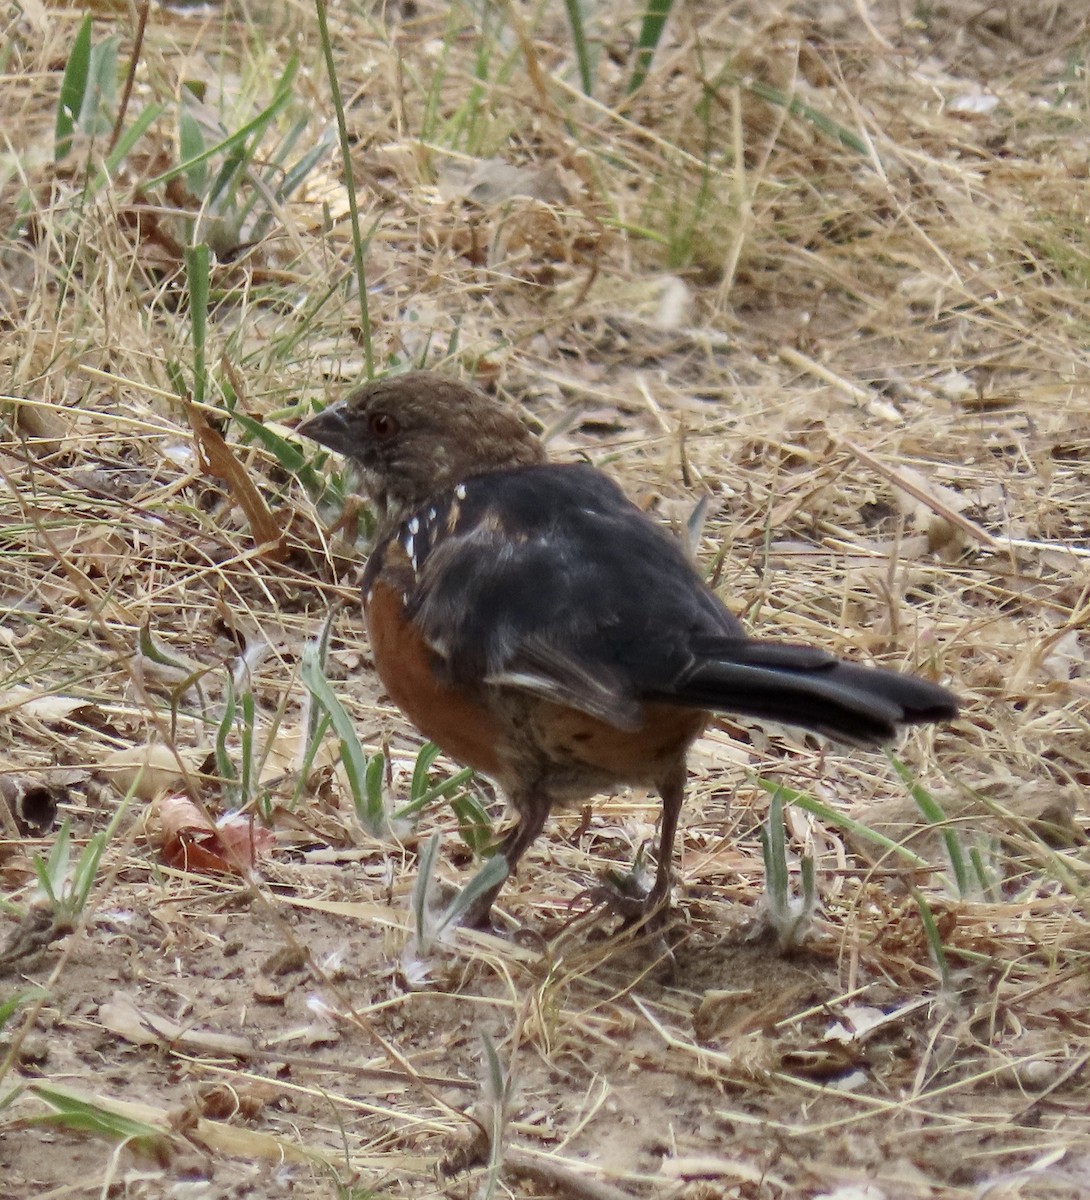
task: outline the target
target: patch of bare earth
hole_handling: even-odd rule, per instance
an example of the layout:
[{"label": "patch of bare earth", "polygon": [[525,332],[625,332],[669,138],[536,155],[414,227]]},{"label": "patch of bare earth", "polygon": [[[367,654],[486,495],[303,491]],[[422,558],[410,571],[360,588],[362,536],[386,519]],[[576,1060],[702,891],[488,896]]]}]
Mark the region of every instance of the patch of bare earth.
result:
[{"label": "patch of bare earth", "polygon": [[[0,767],[19,795],[2,809],[0,1192],[15,1197],[556,1195],[579,1197],[1067,1197],[1090,1194],[1087,1038],[1090,525],[1088,20],[1079,4],[693,3],[672,14],[644,85],[626,94],[642,11],[628,3],[588,14],[595,95],[582,96],[564,7],[417,2],[329,12],[366,249],[367,317],[360,310],[344,176],[334,141],[282,203],[268,191],[331,128],[332,104],[313,11],[302,5],[150,12],[121,128],[150,112],[147,129],[114,161],[105,127],[54,163],[56,105],[80,13],[26,3],[5,16],[0,261]],[[695,750],[679,858],[672,975],[599,904],[599,881],[653,843],[657,804],[627,792],[555,818],[501,898],[517,937],[457,933],[426,955],[411,951],[410,896],[424,839],[443,829],[442,881],[463,883],[476,868],[445,803],[381,840],[361,831],[332,733],[299,785],[312,705],[300,677],[302,648],[338,604],[326,670],[368,753],[387,752],[386,795],[403,803],[420,743],[376,687],[356,597],[363,544],[346,539],[338,505],[307,488],[307,461],[275,456],[297,418],[361,378],[369,348],[377,369],[421,361],[497,388],[548,433],[556,456],[589,455],[651,512],[682,529],[702,496],[712,501],[697,551],[727,602],[762,636],[800,639],[944,680],[966,700],[955,724],[915,733],[897,753],[946,817],[927,821],[884,756],[834,751],[791,733],[719,720]],[[805,947],[786,957],[751,934],[763,899],[760,833],[769,798],[757,779],[780,781],[812,802],[787,806],[792,874],[812,855],[822,903]],[[177,172],[181,109],[212,146],[267,106],[292,54],[300,64],[235,196],[215,196],[211,171]],[[32,861],[51,854],[61,818],[73,823],[73,864],[95,833],[110,832],[85,903],[56,923]],[[191,848],[223,849],[201,820],[221,814],[246,759],[255,800],[221,871]],[[213,246],[204,358],[197,352],[184,247]],[[135,32],[128,10],[101,8],[92,41],[119,36],[117,110]],[[230,675],[254,711],[224,723]],[[957,884],[947,833],[969,867]]]}]

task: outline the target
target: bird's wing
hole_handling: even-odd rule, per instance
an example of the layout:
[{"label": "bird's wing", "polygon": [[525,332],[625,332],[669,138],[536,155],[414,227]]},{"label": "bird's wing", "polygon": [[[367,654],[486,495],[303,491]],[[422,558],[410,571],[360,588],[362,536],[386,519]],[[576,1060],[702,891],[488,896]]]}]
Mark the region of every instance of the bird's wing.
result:
[{"label": "bird's wing", "polygon": [[426,510],[409,528],[403,552],[414,559],[407,611],[437,655],[439,669],[453,682],[472,688],[492,683],[519,688],[586,712],[623,729],[640,729],[648,700],[769,719],[819,732],[852,744],[875,745],[893,738],[900,725],[950,718],[957,713],[957,699],[945,689],[917,676],[850,663],[816,647],[752,640],[695,572],[677,542],[630,503],[609,479],[588,467],[550,465],[478,477],[457,490],[449,503]]},{"label": "bird's wing", "polygon": [[427,509],[405,527],[412,543],[401,548],[415,557],[415,582],[407,610],[438,657],[440,670],[462,686],[503,685],[529,691],[586,712],[625,730],[642,725],[643,700],[651,691],[665,690],[692,662],[685,645],[696,634],[741,637],[741,629],[694,572],[677,543],[632,505],[612,482],[587,466],[544,466],[471,479],[445,502]]}]

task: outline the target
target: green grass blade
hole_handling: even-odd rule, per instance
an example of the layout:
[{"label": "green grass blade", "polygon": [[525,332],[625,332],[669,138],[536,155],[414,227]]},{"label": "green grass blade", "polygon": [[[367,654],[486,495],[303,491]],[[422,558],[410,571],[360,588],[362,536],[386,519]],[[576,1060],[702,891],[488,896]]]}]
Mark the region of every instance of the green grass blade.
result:
[{"label": "green grass blade", "polygon": [[509,872],[507,860],[502,854],[495,854],[488,859],[474,877],[450,902],[437,923],[437,934],[459,922],[478,899],[505,879]]},{"label": "green grass blade", "polygon": [[362,825],[372,836],[381,837],[387,832],[388,824],[380,793],[378,806],[373,802],[365,804],[363,798],[367,796],[368,762],[349,715],[333,691],[324,675],[315,643],[307,642],[303,650],[300,671],[301,680],[328,715],[340,743],[342,765],[348,775]]},{"label": "green grass blade", "polygon": [[[310,642],[315,660],[315,668],[324,679],[326,673],[326,667],[336,608],[329,608],[322,622],[317,638]],[[329,715],[316,703],[312,703],[308,709],[306,729],[306,744],[312,759],[314,751],[310,748],[317,742],[319,726],[328,727]],[[316,700],[312,692],[308,689],[311,700]]]},{"label": "green grass blade", "polygon": [[35,1084],[29,1089],[52,1108],[52,1112],[30,1119],[32,1123],[56,1124],[71,1129],[128,1141],[154,1142],[164,1139],[164,1131],[152,1125],[118,1114],[103,1106],[73,1095],[61,1089],[43,1084]]},{"label": "green grass blade", "polygon": [[333,144],[332,135],[327,130],[313,148],[300,158],[285,174],[276,192],[277,199],[282,201],[288,199],[306,179],[320,162],[329,155]]},{"label": "green grass blade", "polygon": [[788,876],[782,806],[783,802],[781,791],[772,794],[768,817],[761,827],[759,832],[765,871],[765,889],[775,913],[785,912],[788,905]]},{"label": "green grass blade", "polygon": [[152,104],[141,110],[134,122],[121,135],[91,183],[90,192],[95,193],[101,190],[115,174],[135,145],[144,134],[166,110],[166,104]]},{"label": "green grass blade", "polygon": [[870,842],[897,856],[913,868],[930,870],[932,864],[894,840],[881,834],[862,823],[824,804],[808,794],[797,791],[777,782],[756,776],[755,782],[764,791],[773,795],[778,793],[789,802],[817,817],[824,822],[849,834]]},{"label": "green grass blade", "polygon": [[440,799],[463,787],[474,775],[472,768],[463,768],[446,779],[437,783],[396,811],[394,815],[394,820],[404,820],[422,811],[436,800]]},{"label": "green grass blade", "polygon": [[572,41],[578,67],[581,87],[585,95],[589,96],[593,95],[593,73],[584,20],[582,0],[565,0],[565,4]]},{"label": "green grass blade", "polygon": [[928,902],[919,889],[913,888],[912,894],[917,906],[929,945],[940,973],[943,989],[951,990],[951,975],[948,959],[935,918]]},{"label": "green grass blade", "polygon": [[888,750],[886,756],[911,795],[926,820],[941,834],[960,897],[965,897],[971,892],[970,875],[957,831],[950,827],[949,821],[942,807],[929,791],[922,786],[904,763]]},{"label": "green grass blade", "polygon": [[440,749],[434,742],[426,742],[417,755],[410,787],[410,797],[413,801],[427,791],[428,785],[428,773],[440,753]]},{"label": "green grass blade", "polygon": [[365,360],[366,378],[374,378],[374,364],[372,334],[368,298],[364,240],[361,231],[351,149],[342,95],[336,71],[336,66],[328,24],[325,0],[314,0],[319,29],[319,35],[326,63],[328,83],[336,116],[345,186],[348,203],[353,244],[353,261],[356,275],[361,313],[361,331]]},{"label": "green grass blade", "polygon": [[236,711],[236,699],[233,679],[228,672],[225,685],[226,689],[224,711],[217,726],[214,750],[217,772],[225,792],[229,795],[237,778],[237,774],[227,746],[228,738],[233,730]]},{"label": "green grass blade", "polygon": [[431,947],[433,939],[432,923],[430,919],[430,902],[434,887],[433,880],[441,839],[441,834],[437,830],[423,846],[419,852],[417,873],[413,886],[411,904],[414,923],[416,946],[419,953],[427,954]]},{"label": "green grass blade", "polygon": [[205,156],[206,145],[202,127],[192,114],[183,107],[180,112],[178,120],[179,134],[179,150],[183,160],[193,164],[186,173],[186,183],[190,191],[195,195],[200,196],[204,194],[207,181],[208,162]]},{"label": "green grass blade", "polygon": [[193,371],[192,398],[194,403],[203,405],[207,392],[206,353],[207,326],[210,289],[210,253],[207,245],[201,244],[185,248],[185,261],[189,301],[189,312],[193,350]]},{"label": "green grass blade", "polygon": [[355,811],[362,828],[374,837],[381,837],[385,829],[385,821],[377,815],[379,810],[374,792],[372,771],[374,760],[368,760],[354,737],[349,743],[340,738],[341,764],[346,774]]},{"label": "green grass blade", "polygon": [[512,1082],[509,1074],[502,1063],[493,1041],[486,1031],[482,1031],[481,1036],[485,1052],[486,1073],[483,1091],[489,1132],[489,1159],[485,1186],[481,1194],[481,1200],[491,1200],[498,1190],[503,1162],[504,1140]]},{"label": "green grass blade", "polygon": [[[720,76],[720,81],[731,86],[738,86],[768,103],[785,110],[792,115],[800,117],[840,144],[867,158],[871,157],[871,146],[856,133],[829,116],[798,98],[790,96],[779,88],[748,76],[739,76],[730,70]],[[732,106],[711,81],[705,81],[704,86],[718,104],[729,111]]]},{"label": "green grass blade", "polygon": [[628,95],[634,93],[645,81],[673,6],[673,0],[648,0],[641,25],[637,46],[636,58],[627,89]]},{"label": "green grass blade", "polygon": [[89,84],[91,52],[92,17],[89,12],[83,19],[78,30],[63,74],[55,121],[54,140],[54,162],[59,163],[70,153],[74,134]]},{"label": "green grass blade", "polygon": [[230,414],[231,420],[237,424],[251,437],[271,453],[286,471],[298,478],[310,495],[320,494],[326,487],[325,477],[313,468],[303,450],[266,424],[251,417],[237,409],[233,409]]},{"label": "green grass blade", "polygon": [[312,705],[311,710],[317,719],[311,732],[309,728],[299,769],[298,776],[289,806],[293,810],[301,799],[309,778],[314,762],[322,741],[331,724],[328,713],[321,711],[317,705]]},{"label": "green grass blade", "polygon": [[33,863],[40,888],[55,909],[62,905],[65,893],[65,887],[71,856],[71,820],[66,817],[56,837],[47,860],[43,860],[39,854],[35,853]]},{"label": "green grass blade", "polygon": [[90,56],[88,72],[88,89],[85,93],[79,117],[80,126],[87,135],[108,135],[112,128],[117,106],[118,50],[121,38],[115,34],[92,46]]},{"label": "green grass blade", "polygon": [[224,197],[234,197],[237,193],[247,168],[249,149],[245,145],[235,148],[225,159],[208,189],[206,198],[209,209],[219,211],[219,202]]},{"label": "green grass blade", "polygon": [[251,134],[258,130],[264,130],[272,120],[292,99],[291,93],[287,92],[276,96],[265,109],[239,129],[218,143],[207,147],[200,155],[193,159],[182,161],[148,180],[142,185],[145,190],[156,188],[180,176],[188,176],[196,165],[218,155],[237,153],[240,147],[244,147]]},{"label": "green grass blade", "polygon": [[20,992],[16,993],[0,1003],[0,1031],[4,1028],[12,1016],[23,1006],[42,998],[46,993],[43,988],[32,987]]},{"label": "green grass blade", "polygon": [[67,903],[69,911],[74,914],[82,912],[85,907],[106,847],[119,828],[134,793],[134,783],[115,810],[105,829],[99,831],[91,837],[78,858],[67,892]]},{"label": "green grass blade", "polygon": [[241,701],[242,719],[240,735],[240,747],[241,769],[239,806],[243,807],[250,801],[255,777],[254,765],[255,741],[255,726],[256,718],[255,703],[252,691],[248,689],[243,693]]},{"label": "green grass blade", "polygon": [[816,870],[813,857],[808,854],[802,857],[800,862],[802,886],[803,911],[808,914],[812,914],[816,909],[817,903]]},{"label": "green grass blade", "polygon": [[996,883],[995,872],[989,869],[978,846],[970,849],[970,860],[982,895],[988,903],[997,903],[1000,898],[999,890]]},{"label": "green grass blade", "polygon": [[70,909],[73,913],[81,912],[85,905],[95,878],[101,858],[108,841],[108,831],[100,830],[89,839],[77,861],[68,890],[69,894],[68,901]]},{"label": "green grass blade", "polygon": [[471,792],[464,792],[450,800],[451,807],[458,821],[459,835],[475,856],[481,856],[493,839],[493,825],[490,815],[477,798]]},{"label": "green grass blade", "polygon": [[366,824],[373,824],[384,819],[385,809],[382,786],[385,767],[385,756],[380,753],[374,755],[368,760],[364,777],[363,798]]}]

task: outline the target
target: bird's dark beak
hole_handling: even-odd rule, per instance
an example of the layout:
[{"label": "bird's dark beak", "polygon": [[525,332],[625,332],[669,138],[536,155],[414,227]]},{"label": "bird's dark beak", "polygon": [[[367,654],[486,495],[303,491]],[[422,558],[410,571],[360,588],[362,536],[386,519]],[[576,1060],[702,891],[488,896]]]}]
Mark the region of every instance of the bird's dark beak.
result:
[{"label": "bird's dark beak", "polygon": [[318,414],[306,420],[296,427],[297,433],[339,453],[351,456],[353,448],[351,444],[351,424],[345,404],[339,401]]}]

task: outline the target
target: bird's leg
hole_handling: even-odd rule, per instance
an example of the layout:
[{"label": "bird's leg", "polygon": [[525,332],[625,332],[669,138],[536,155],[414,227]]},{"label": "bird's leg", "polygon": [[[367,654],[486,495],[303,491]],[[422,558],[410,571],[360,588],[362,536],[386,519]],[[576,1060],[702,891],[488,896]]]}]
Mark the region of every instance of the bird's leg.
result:
[{"label": "bird's leg", "polygon": [[497,851],[505,857],[507,864],[507,876],[479,897],[467,912],[462,924],[469,927],[487,929],[491,927],[491,909],[508,876],[513,874],[521,857],[541,832],[550,810],[549,799],[540,791],[535,789],[525,794],[510,797],[511,804],[519,814],[519,821],[505,836]]},{"label": "bird's leg", "polygon": [[657,923],[661,925],[669,911],[673,849],[679,817],[683,801],[687,774],[684,760],[681,760],[658,785],[663,807],[657,856],[657,868],[655,882],[647,900],[645,913]]}]

